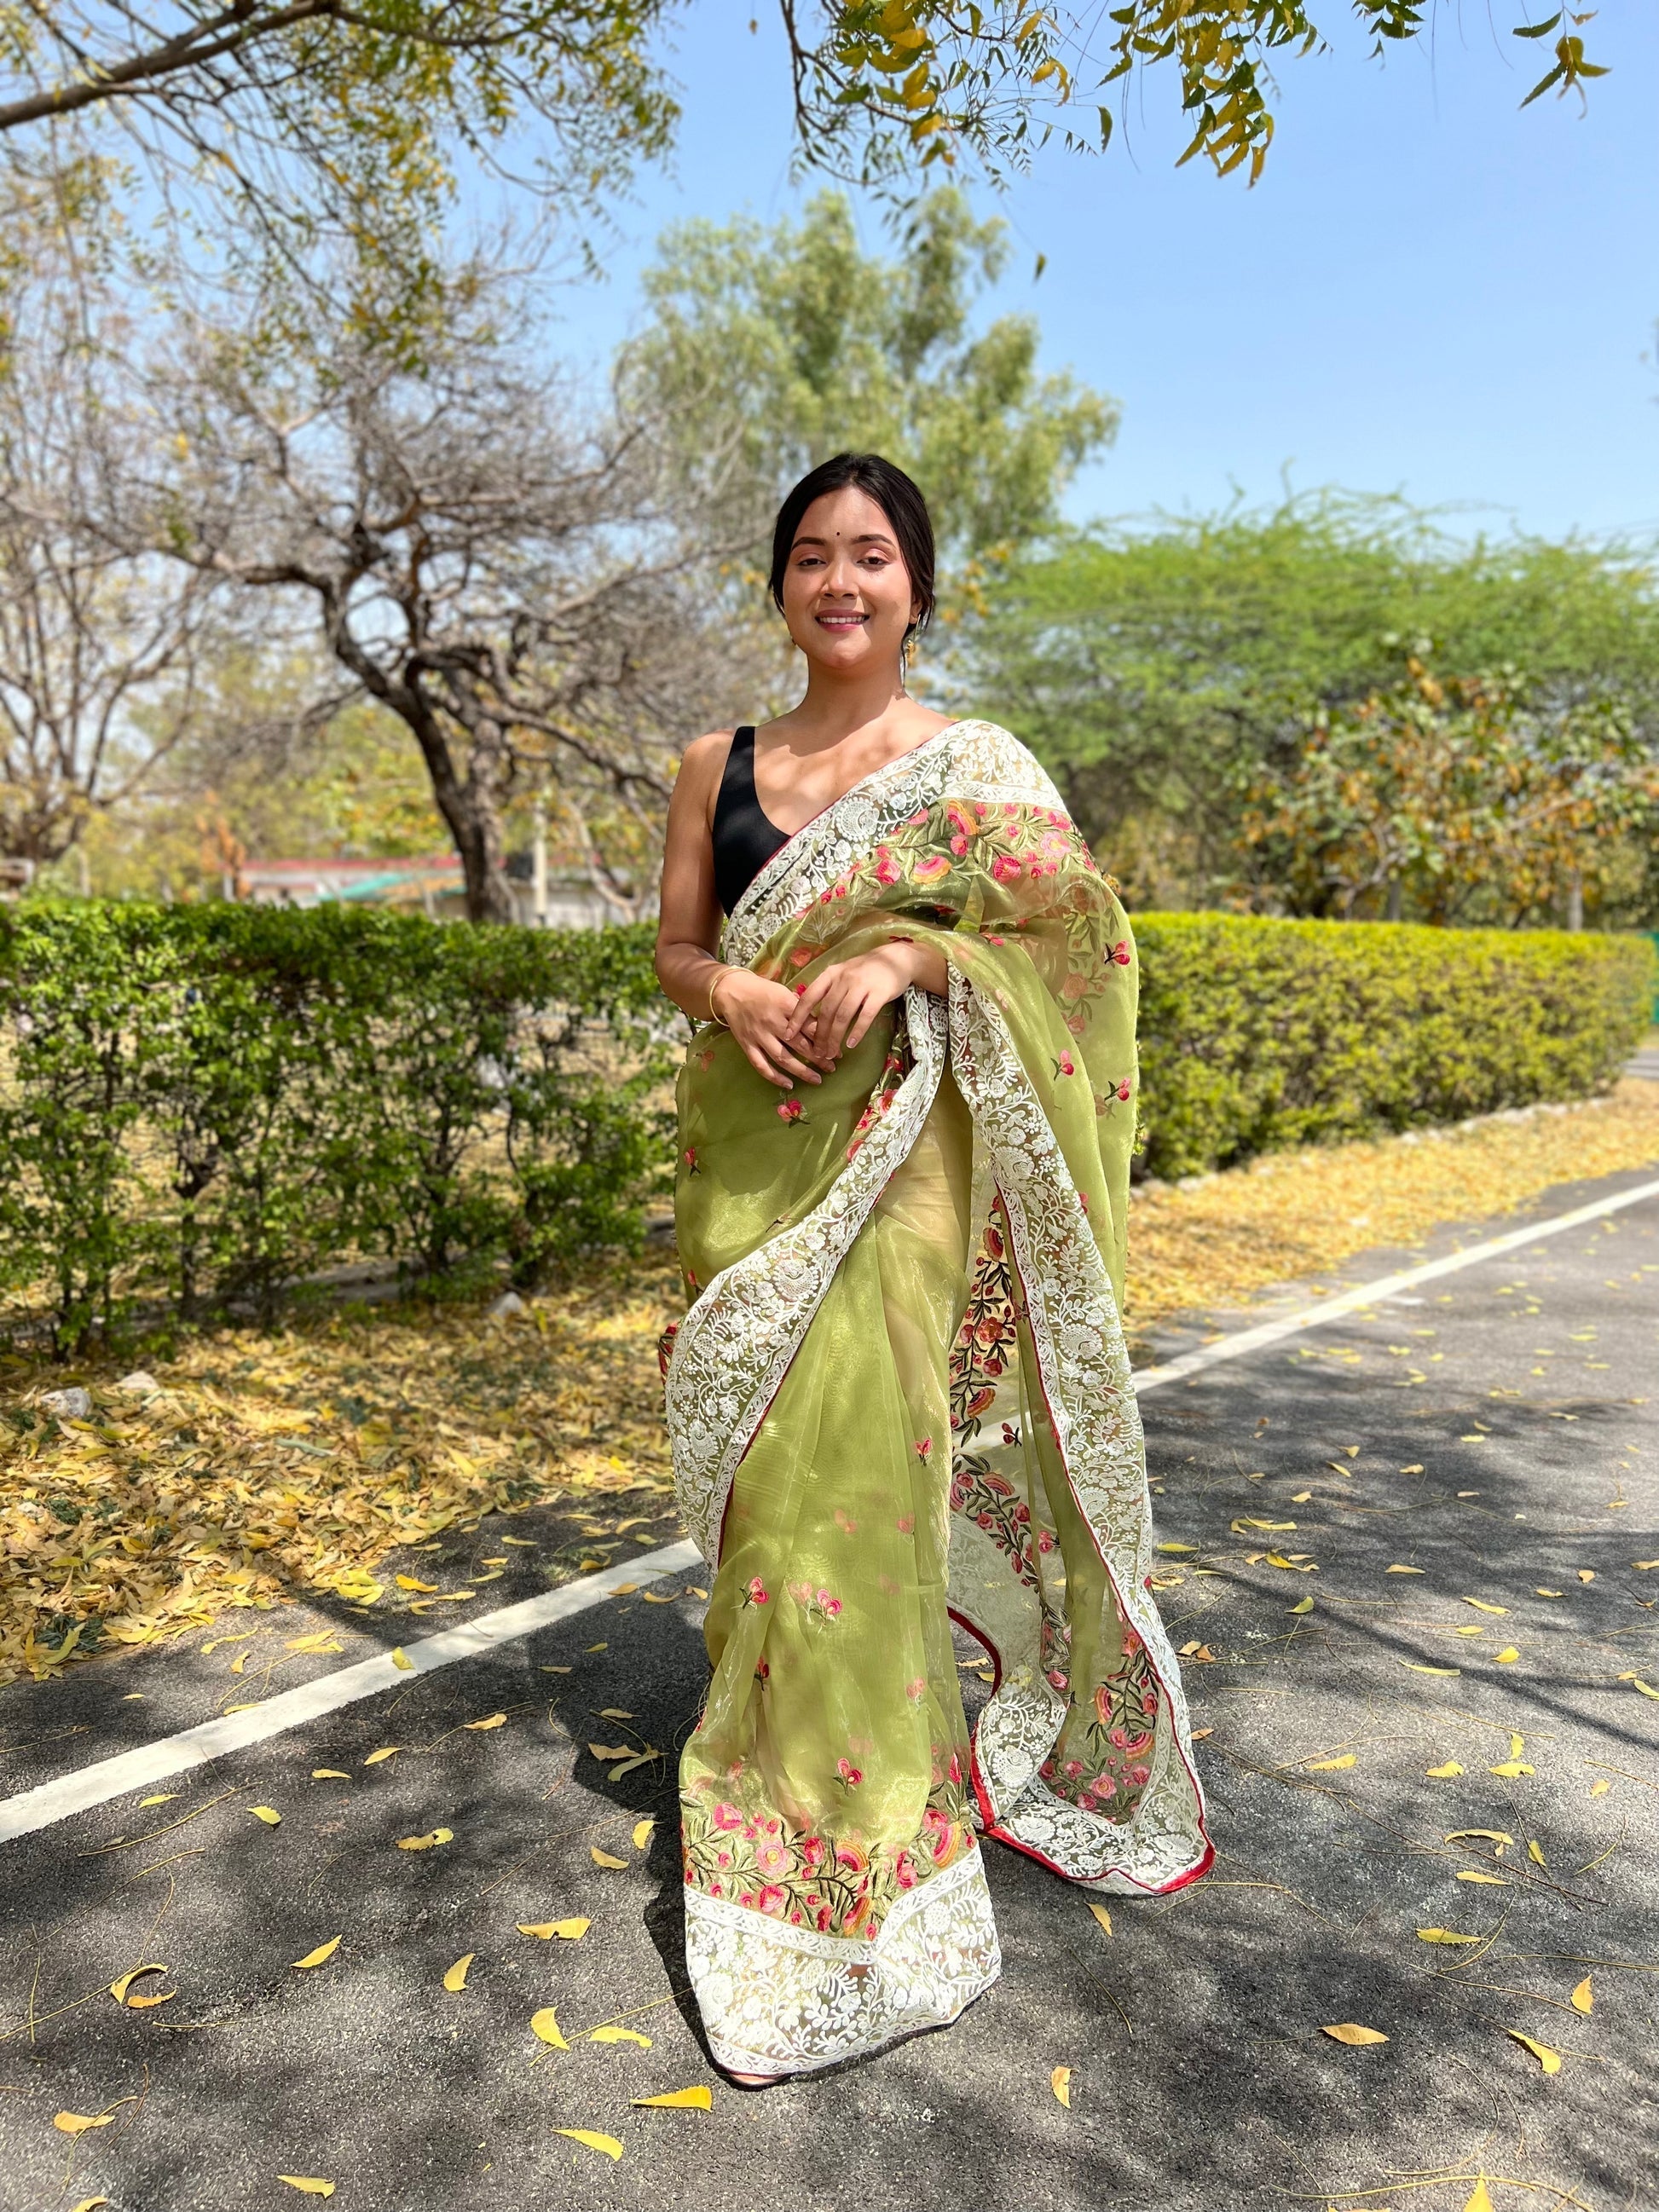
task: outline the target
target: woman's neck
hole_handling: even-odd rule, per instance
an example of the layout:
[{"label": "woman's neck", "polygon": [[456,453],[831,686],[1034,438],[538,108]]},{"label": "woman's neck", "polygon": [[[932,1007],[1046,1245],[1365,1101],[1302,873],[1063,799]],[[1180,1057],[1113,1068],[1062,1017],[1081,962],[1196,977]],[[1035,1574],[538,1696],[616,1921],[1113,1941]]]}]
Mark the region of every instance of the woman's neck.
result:
[{"label": "woman's neck", "polygon": [[857,732],[872,728],[896,714],[922,713],[905,692],[902,669],[896,665],[851,676],[831,672],[809,662],[806,693],[799,705],[778,720],[787,726],[792,737],[812,750],[829,749]]}]

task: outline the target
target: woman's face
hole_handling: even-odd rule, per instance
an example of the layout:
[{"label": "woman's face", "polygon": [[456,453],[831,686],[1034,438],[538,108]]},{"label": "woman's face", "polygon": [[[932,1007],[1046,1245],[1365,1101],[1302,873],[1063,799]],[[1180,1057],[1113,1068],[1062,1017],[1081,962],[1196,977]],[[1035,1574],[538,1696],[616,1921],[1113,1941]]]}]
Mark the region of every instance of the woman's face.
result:
[{"label": "woman's face", "polygon": [[852,673],[889,664],[899,668],[904,633],[919,611],[890,520],[882,507],[861,490],[849,487],[819,496],[802,515],[783,578],[783,613],[793,639],[809,659],[828,670]]}]

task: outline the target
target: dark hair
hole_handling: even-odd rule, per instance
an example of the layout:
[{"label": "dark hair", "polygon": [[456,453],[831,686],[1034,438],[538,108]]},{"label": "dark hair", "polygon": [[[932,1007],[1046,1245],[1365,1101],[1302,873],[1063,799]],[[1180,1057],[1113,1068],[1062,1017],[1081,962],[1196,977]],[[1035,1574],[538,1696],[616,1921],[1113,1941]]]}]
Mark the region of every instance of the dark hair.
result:
[{"label": "dark hair", "polygon": [[906,641],[927,625],[934,610],[936,552],[932,522],[923,495],[910,476],[879,454],[842,452],[818,465],[800,479],[782,501],[775,527],[769,586],[775,606],[782,612],[784,577],[798,531],[807,510],[818,497],[848,487],[861,490],[881,508],[891,526],[920,611],[916,620],[907,628]]}]

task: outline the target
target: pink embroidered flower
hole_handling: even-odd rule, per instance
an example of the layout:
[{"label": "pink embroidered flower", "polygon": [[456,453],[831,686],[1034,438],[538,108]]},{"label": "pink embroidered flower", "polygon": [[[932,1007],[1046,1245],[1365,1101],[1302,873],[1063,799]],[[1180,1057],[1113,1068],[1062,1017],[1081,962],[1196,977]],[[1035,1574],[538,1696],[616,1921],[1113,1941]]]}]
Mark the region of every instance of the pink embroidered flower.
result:
[{"label": "pink embroidered flower", "polygon": [[929,1458],[933,1447],[933,1439],[930,1436],[916,1441],[915,1448],[918,1458],[925,1462]]},{"label": "pink embroidered flower", "polygon": [[915,1526],[915,1517],[913,1514],[898,1516],[895,1525],[899,1534],[908,1534],[913,1533]]},{"label": "pink embroidered flower", "polygon": [[1129,1740],[1127,1732],[1121,1727],[1109,1730],[1109,1741],[1120,1749],[1127,1749]]},{"label": "pink embroidered flower", "polygon": [[861,1784],[864,1778],[862,1771],[844,1757],[837,1761],[837,1776],[847,1787],[855,1787]]},{"label": "pink embroidered flower", "polygon": [[1000,946],[1006,944],[1006,939],[1000,935],[987,933],[986,941],[990,944]]},{"label": "pink embroidered flower", "polygon": [[1132,1086],[1130,1079],[1127,1077],[1120,1080],[1115,1095],[1120,1102],[1127,1103],[1131,1095]]},{"label": "pink embroidered flower", "polygon": [[858,1523],[845,1512],[844,1509],[836,1508],[834,1516],[837,1527],[845,1534],[850,1535],[856,1534]]},{"label": "pink embroidered flower", "polygon": [[[799,1848],[803,1867],[807,1873],[815,1873],[824,1862],[826,1849],[823,1838],[816,1835],[807,1835],[800,1838]],[[810,1896],[806,1902],[816,1905],[817,1899]]]},{"label": "pink embroidered flower", "polygon": [[761,1888],[753,1902],[761,1911],[775,1917],[781,1915],[787,1901],[787,1894],[785,1889],[775,1884],[767,1884]]},{"label": "pink embroidered flower", "polygon": [[918,1677],[907,1683],[905,1694],[908,1699],[913,1703],[919,1702],[926,1693],[927,1686],[925,1678]]},{"label": "pink embroidered flower", "polygon": [[694,1146],[685,1149],[683,1156],[690,1172],[693,1174],[700,1172],[696,1151]]},{"label": "pink embroidered flower", "polygon": [[1150,1779],[1150,1767],[1144,1764],[1138,1764],[1128,1768],[1127,1779],[1135,1788],[1144,1787]]},{"label": "pink embroidered flower", "polygon": [[1067,1779],[1075,1780],[1083,1775],[1084,1770],[1083,1763],[1075,1758],[1065,1761],[1062,1771]]},{"label": "pink embroidered flower", "polygon": [[788,1874],[791,1861],[789,1850],[781,1841],[774,1839],[762,1842],[757,1845],[755,1855],[756,1864],[761,1873],[771,1877],[780,1877]]},{"label": "pink embroidered flower", "polygon": [[769,1679],[769,1665],[763,1655],[757,1662],[755,1671],[756,1679],[764,1682]]},{"label": "pink embroidered flower", "polygon": [[1079,1792],[1076,1801],[1081,1809],[1093,1814],[1097,1808],[1097,1802],[1096,1797],[1090,1790],[1084,1790]]},{"label": "pink embroidered flower", "polygon": [[800,1102],[792,1098],[781,1103],[775,1109],[779,1117],[792,1124],[804,1119],[804,1109]]},{"label": "pink embroidered flower", "polygon": [[717,1802],[712,1810],[711,1817],[714,1826],[723,1831],[732,1832],[739,1830],[743,1825],[743,1815],[738,1808],[726,1802]]},{"label": "pink embroidered flower", "polygon": [[818,1909],[816,1920],[816,1926],[818,1932],[828,1933],[830,1928],[831,1917],[830,1909],[827,1905]]},{"label": "pink embroidered flower", "polygon": [[1129,965],[1132,957],[1131,946],[1128,940],[1121,940],[1111,947],[1109,956],[1111,961],[1121,966]]},{"label": "pink embroidered flower", "polygon": [[953,1750],[949,1761],[947,1770],[949,1779],[952,1785],[959,1785],[962,1779],[962,1770],[958,1755]]},{"label": "pink embroidered flower", "polygon": [[918,882],[933,881],[951,872],[951,864],[942,853],[923,855],[914,863],[912,872],[913,879]]},{"label": "pink embroidered flower", "polygon": [[854,1874],[862,1874],[868,1869],[868,1856],[856,1845],[844,1840],[837,1844],[835,1850],[835,1860],[837,1866]]},{"label": "pink embroidered flower", "polygon": [[745,1595],[747,1601],[757,1606],[769,1602],[769,1595],[759,1576],[750,1579],[747,1586]]},{"label": "pink embroidered flower", "polygon": [[1017,879],[1022,872],[1021,862],[1014,855],[997,855],[992,864],[992,872],[994,878],[1000,881]]},{"label": "pink embroidered flower", "polygon": [[1074,1064],[1069,1053],[1062,1053],[1059,1057],[1057,1063],[1057,1069],[1060,1075],[1069,1077],[1075,1073]]},{"label": "pink embroidered flower", "polygon": [[1037,1547],[1039,1553],[1046,1556],[1054,1551],[1055,1541],[1054,1534],[1045,1528],[1039,1530],[1037,1539]]},{"label": "pink embroidered flower", "polygon": [[915,1887],[917,1877],[915,1867],[907,1853],[901,1853],[895,1863],[895,1877],[900,1891],[908,1891]]},{"label": "pink embroidered flower", "polygon": [[888,847],[878,847],[874,874],[877,881],[884,885],[890,885],[902,880],[902,871]]},{"label": "pink embroidered flower", "polygon": [[1067,1686],[1066,1674],[1059,1669],[1049,1669],[1046,1677],[1055,1690],[1062,1692],[1066,1691]]}]

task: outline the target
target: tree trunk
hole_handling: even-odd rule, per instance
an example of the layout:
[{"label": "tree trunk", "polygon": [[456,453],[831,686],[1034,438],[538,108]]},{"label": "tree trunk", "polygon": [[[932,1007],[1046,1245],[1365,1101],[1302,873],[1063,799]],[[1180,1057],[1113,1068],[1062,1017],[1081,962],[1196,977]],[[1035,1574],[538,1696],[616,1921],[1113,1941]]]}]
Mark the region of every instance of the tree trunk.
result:
[{"label": "tree trunk", "polygon": [[1388,921],[1396,924],[1401,921],[1403,896],[1402,886],[1399,878],[1396,875],[1389,879],[1385,917]]},{"label": "tree trunk", "polygon": [[1570,869],[1567,878],[1565,904],[1565,927],[1569,931],[1580,932],[1583,927],[1583,900],[1582,872],[1577,867]]}]

